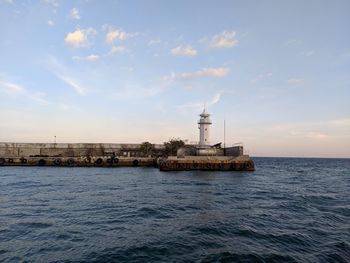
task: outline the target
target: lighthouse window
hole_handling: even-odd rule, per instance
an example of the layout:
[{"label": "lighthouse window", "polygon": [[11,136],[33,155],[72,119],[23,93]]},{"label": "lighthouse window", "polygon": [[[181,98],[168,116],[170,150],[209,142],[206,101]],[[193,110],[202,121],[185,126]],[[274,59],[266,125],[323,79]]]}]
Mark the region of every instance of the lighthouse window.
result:
[{"label": "lighthouse window", "polygon": [[205,131],[207,131],[207,128],[205,128]]}]

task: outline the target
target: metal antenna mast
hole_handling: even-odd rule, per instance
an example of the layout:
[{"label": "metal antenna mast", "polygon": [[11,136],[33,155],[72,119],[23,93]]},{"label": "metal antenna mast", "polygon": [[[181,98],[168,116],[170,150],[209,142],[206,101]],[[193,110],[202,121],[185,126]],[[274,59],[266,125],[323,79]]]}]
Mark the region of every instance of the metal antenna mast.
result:
[{"label": "metal antenna mast", "polygon": [[226,155],[226,123],[224,118],[224,155]]}]

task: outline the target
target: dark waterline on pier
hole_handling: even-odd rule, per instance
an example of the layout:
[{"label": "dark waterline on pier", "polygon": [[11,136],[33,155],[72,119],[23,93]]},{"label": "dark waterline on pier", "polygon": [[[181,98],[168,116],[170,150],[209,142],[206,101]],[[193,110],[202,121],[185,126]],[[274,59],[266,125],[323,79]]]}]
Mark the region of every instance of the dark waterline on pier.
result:
[{"label": "dark waterline on pier", "polygon": [[253,172],[161,172],[153,168],[64,168],[42,167],[0,167],[0,262],[156,262],[193,262],[243,262],[350,262],[350,159],[254,158],[257,170]]}]

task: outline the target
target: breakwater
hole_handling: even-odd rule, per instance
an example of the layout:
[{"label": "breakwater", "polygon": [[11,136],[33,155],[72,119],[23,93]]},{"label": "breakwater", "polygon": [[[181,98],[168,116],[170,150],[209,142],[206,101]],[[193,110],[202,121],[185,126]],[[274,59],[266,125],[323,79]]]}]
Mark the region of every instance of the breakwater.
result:
[{"label": "breakwater", "polygon": [[238,157],[226,156],[187,156],[182,158],[174,157],[169,157],[163,160],[163,159],[159,161],[159,167],[161,171],[173,171],[194,170],[198,170],[223,171],[255,171],[255,166],[253,161],[248,155],[243,155]]}]

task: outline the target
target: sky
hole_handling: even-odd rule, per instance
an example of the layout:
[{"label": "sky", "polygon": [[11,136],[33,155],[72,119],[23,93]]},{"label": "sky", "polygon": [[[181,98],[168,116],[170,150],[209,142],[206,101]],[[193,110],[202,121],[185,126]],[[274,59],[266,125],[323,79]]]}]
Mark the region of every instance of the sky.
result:
[{"label": "sky", "polygon": [[113,1],[83,0],[79,1],[45,0],[34,1],[0,0],[0,142],[53,142],[56,135],[57,142],[138,143],[143,142],[162,143],[170,138],[180,138],[190,143],[198,142],[199,136],[197,121],[204,106],[211,115],[212,121],[210,140],[212,144],[224,141],[224,120],[226,124],[226,145],[243,143],[246,153],[255,156],[334,157],[350,157],[350,1],[301,1],[222,1],[160,1]]}]

